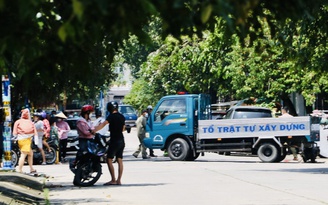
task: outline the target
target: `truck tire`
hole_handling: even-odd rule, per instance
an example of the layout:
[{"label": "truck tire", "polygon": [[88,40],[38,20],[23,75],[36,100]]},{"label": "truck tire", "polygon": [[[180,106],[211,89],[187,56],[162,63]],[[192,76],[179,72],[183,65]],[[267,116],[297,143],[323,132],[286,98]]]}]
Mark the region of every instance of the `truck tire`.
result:
[{"label": "truck tire", "polygon": [[278,150],[280,151],[278,151],[278,156],[276,160],[274,161],[276,162],[280,162],[285,159],[285,158],[287,154],[286,148],[284,148],[283,151]]},{"label": "truck tire", "polygon": [[257,152],[257,154],[261,161],[268,163],[271,162],[276,162],[276,161],[279,156],[278,157],[279,152],[277,147],[274,144],[270,143],[263,143],[259,148]]},{"label": "truck tire", "polygon": [[188,143],[183,139],[181,138],[176,138],[170,143],[167,151],[170,158],[175,161],[182,161],[186,160],[187,157],[190,152]]},{"label": "truck tire", "polygon": [[197,159],[199,157],[200,153],[196,153],[195,155],[195,157],[191,151],[190,153],[186,158],[185,160],[188,161],[193,161]]}]

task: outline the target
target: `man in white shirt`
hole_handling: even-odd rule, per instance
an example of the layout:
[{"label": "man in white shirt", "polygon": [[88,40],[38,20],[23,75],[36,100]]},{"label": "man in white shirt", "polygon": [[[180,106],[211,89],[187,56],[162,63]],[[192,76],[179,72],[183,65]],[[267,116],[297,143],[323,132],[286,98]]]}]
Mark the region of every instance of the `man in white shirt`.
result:
[{"label": "man in white shirt", "polygon": [[[95,113],[96,117],[96,120],[93,121],[93,126],[96,127],[105,121],[105,118],[102,117],[102,113],[101,110],[97,109]],[[98,131],[96,132],[99,133],[101,135],[106,135],[108,133],[109,129],[109,124],[106,125],[101,129]]]}]

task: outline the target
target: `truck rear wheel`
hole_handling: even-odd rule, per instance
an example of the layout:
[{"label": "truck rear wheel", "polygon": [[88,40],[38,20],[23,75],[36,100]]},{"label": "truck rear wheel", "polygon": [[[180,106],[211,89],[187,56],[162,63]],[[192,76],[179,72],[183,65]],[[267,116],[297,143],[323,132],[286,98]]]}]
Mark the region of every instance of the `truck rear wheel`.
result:
[{"label": "truck rear wheel", "polygon": [[275,161],[276,162],[280,162],[285,159],[285,158],[287,154],[286,148],[282,148],[284,149],[281,151],[279,150],[278,152],[278,156]]},{"label": "truck rear wheel", "polygon": [[259,148],[257,152],[258,157],[264,162],[275,162],[277,160],[279,152],[277,147],[271,143],[263,143]]},{"label": "truck rear wheel", "polygon": [[182,161],[186,160],[187,157],[190,151],[189,150],[189,146],[187,142],[184,139],[180,138],[175,138],[169,145],[168,150],[168,154],[171,159],[177,161]]}]

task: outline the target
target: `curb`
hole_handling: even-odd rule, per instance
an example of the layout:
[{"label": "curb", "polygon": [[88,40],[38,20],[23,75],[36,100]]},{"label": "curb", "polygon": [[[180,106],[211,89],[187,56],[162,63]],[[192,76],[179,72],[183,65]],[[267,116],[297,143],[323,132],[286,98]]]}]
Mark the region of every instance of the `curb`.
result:
[{"label": "curb", "polygon": [[38,177],[38,178],[31,176],[15,172],[11,172],[0,171],[0,203],[9,204],[46,204],[46,200],[44,194],[44,183],[45,179],[42,177]]}]

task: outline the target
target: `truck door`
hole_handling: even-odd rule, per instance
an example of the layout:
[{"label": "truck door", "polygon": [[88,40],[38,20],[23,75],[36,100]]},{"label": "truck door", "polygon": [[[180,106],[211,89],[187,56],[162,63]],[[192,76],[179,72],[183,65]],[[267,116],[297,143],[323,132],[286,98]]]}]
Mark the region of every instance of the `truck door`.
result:
[{"label": "truck door", "polygon": [[198,108],[198,119],[201,120],[207,120],[211,119],[211,105],[210,96],[205,94],[200,94],[198,98],[199,99]]},{"label": "truck door", "polygon": [[167,137],[174,133],[178,133],[185,134],[188,132],[188,127],[189,121],[187,114],[187,98],[168,98],[163,100],[156,110],[152,112],[154,118],[153,125],[153,129],[151,134],[153,139],[153,147],[159,147],[164,146],[164,143]]}]

